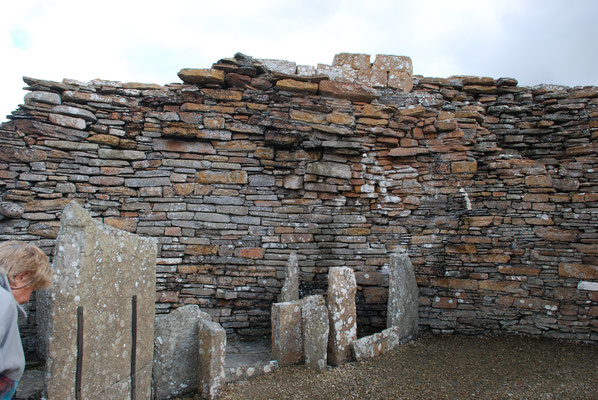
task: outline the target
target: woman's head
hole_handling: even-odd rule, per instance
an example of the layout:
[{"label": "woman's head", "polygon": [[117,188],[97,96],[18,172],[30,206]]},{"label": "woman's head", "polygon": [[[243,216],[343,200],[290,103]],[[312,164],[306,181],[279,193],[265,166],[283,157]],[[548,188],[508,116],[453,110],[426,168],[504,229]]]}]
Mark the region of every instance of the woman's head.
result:
[{"label": "woman's head", "polygon": [[0,273],[6,275],[10,283],[13,294],[18,303],[27,302],[32,291],[49,287],[52,280],[52,270],[47,257],[43,251],[33,244],[19,241],[8,241],[0,244]]}]

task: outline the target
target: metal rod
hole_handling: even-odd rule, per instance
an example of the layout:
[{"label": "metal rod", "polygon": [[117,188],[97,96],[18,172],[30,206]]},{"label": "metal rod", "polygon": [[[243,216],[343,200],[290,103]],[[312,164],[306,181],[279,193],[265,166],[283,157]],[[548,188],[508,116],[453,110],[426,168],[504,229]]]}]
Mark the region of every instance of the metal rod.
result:
[{"label": "metal rod", "polygon": [[132,335],[131,358],[131,400],[136,400],[136,359],[137,337],[137,295],[132,295],[132,314],[131,329]]},{"label": "metal rod", "polygon": [[75,388],[75,400],[82,400],[82,380],[83,358],[83,353],[84,339],[83,335],[84,329],[84,310],[83,306],[77,306],[77,356],[76,365]]}]

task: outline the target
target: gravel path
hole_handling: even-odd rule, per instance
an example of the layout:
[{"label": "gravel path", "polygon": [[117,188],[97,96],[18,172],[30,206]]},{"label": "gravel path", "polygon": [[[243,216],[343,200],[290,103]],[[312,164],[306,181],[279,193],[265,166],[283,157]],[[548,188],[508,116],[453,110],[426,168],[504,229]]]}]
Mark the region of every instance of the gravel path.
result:
[{"label": "gravel path", "polygon": [[460,336],[441,336],[425,335],[391,352],[371,360],[357,363],[353,362],[338,368],[332,368],[320,373],[305,370],[303,366],[288,367],[252,380],[228,385],[221,396],[221,400],[258,399],[320,399],[324,400],[345,399],[591,399],[598,400],[598,346],[557,341],[553,340],[516,337],[502,337],[480,338]]}]

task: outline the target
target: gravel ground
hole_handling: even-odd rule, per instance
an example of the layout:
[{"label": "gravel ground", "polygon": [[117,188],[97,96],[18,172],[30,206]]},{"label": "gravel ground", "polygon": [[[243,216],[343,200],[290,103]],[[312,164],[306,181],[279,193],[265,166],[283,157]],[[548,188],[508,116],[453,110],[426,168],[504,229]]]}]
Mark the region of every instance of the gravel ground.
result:
[{"label": "gravel ground", "polygon": [[259,399],[344,399],[566,399],[598,399],[598,346],[543,339],[519,337],[497,337],[435,336],[427,334],[391,352],[364,362],[354,362],[318,373],[306,370],[303,366],[286,367],[270,374],[247,381],[227,385],[220,400]]}]

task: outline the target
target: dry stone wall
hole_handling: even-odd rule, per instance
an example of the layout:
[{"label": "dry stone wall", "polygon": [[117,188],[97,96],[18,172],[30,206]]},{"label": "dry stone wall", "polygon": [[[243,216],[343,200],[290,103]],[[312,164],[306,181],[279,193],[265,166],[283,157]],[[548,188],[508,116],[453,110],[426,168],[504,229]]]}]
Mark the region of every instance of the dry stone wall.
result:
[{"label": "dry stone wall", "polygon": [[300,268],[301,296],[326,293],[328,268],[347,266],[355,271],[359,330],[379,331],[386,326],[389,254],[406,251],[412,260],[419,289],[419,328],[461,333],[508,332],[593,341],[598,340],[598,156],[598,89],[594,87],[518,86],[515,79],[460,76],[444,79],[413,76],[409,58],[384,56],[339,55],[330,66],[307,67],[288,62],[254,59],[240,55],[219,61],[209,70],[181,70],[182,83],[159,85],[100,80],[52,82],[25,77],[29,94],[0,130],[0,176],[2,187],[0,238],[33,241],[51,253],[64,206],[73,199],[81,200],[95,217],[112,226],[158,239],[157,313],[163,313],[186,304],[197,304],[225,328],[247,334],[270,330],[270,307],[280,293],[289,254],[296,252]]}]

